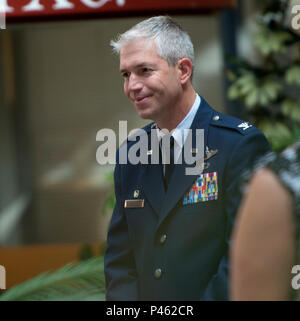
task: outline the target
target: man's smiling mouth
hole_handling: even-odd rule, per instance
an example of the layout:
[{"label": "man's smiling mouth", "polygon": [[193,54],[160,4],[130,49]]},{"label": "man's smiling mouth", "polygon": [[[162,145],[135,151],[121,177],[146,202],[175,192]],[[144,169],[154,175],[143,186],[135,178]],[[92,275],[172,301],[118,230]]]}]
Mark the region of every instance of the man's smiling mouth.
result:
[{"label": "man's smiling mouth", "polygon": [[140,96],[142,97],[137,97],[135,98],[135,102],[140,103],[146,101],[146,99],[150,97],[151,96]]}]

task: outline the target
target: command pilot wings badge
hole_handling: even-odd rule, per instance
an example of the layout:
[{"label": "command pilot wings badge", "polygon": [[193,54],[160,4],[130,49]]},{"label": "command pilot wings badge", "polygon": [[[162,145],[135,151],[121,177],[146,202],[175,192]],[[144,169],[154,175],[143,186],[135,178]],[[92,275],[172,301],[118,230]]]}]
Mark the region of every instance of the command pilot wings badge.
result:
[{"label": "command pilot wings badge", "polygon": [[213,156],[218,153],[218,152],[217,148],[216,150],[211,150],[207,147],[209,146],[206,146],[206,150],[205,151],[206,157],[204,158],[205,162],[207,160]]},{"label": "command pilot wings badge", "polygon": [[253,126],[247,122],[244,122],[239,125],[238,126],[238,127],[243,129],[244,130],[248,129],[249,128]]}]

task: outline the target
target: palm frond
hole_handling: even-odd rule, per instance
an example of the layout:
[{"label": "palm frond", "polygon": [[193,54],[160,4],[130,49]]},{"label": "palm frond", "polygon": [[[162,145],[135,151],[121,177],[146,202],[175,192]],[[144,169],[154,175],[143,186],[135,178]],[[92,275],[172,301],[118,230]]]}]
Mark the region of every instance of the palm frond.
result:
[{"label": "palm frond", "polygon": [[98,256],[87,260],[76,263],[70,263],[55,271],[42,273],[36,277],[14,287],[8,290],[0,296],[0,301],[26,301],[30,300],[39,301],[82,301],[86,300],[91,301],[100,301],[105,300],[105,287],[104,276],[103,257]]}]

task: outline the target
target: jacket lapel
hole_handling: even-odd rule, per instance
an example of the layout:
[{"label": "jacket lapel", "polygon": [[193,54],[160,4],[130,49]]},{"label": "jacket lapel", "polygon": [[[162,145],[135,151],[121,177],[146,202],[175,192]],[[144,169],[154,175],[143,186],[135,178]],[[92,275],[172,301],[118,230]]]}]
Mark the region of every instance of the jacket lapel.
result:
[{"label": "jacket lapel", "polygon": [[[159,215],[159,221],[158,228],[161,223],[187,191],[196,179],[201,173],[197,173],[196,175],[186,175],[186,169],[195,165],[189,165],[184,162],[184,157],[182,157],[182,165],[176,165],[172,176],[170,182],[169,187],[165,196]],[[191,126],[193,139],[192,140],[192,148],[195,149],[196,147],[196,129],[204,129],[204,149],[207,145],[208,135],[208,129],[209,125],[212,115],[213,111],[206,101],[201,97],[201,102],[192,124]],[[205,155],[199,155],[199,159],[203,157]]]}]

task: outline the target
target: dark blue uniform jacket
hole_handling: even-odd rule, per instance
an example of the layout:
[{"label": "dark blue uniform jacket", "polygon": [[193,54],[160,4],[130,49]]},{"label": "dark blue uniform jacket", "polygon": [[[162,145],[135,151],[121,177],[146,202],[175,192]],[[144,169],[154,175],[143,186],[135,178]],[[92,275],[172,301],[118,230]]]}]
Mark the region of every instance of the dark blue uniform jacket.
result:
[{"label": "dark blue uniform jacket", "polygon": [[[221,114],[210,107],[201,96],[201,103],[192,124],[191,129],[204,129],[204,145],[210,149],[218,152],[209,158],[202,174],[213,173],[217,178],[217,183],[214,187],[217,192],[212,200],[183,204],[184,197],[193,186],[199,175],[186,175],[184,164],[176,166],[166,193],[164,189],[161,165],[142,164],[132,165],[118,164],[118,153],[114,177],[115,185],[116,204],[109,227],[105,257],[105,269],[107,300],[228,300],[228,252],[231,233],[241,197],[239,181],[244,170],[251,166],[256,158],[271,149],[264,135],[258,129],[236,118]],[[143,207],[129,208],[124,207],[125,200],[135,200],[134,191],[139,191],[138,199],[144,200]],[[151,124],[144,128],[150,141]],[[127,143],[127,149],[137,142]]]}]

